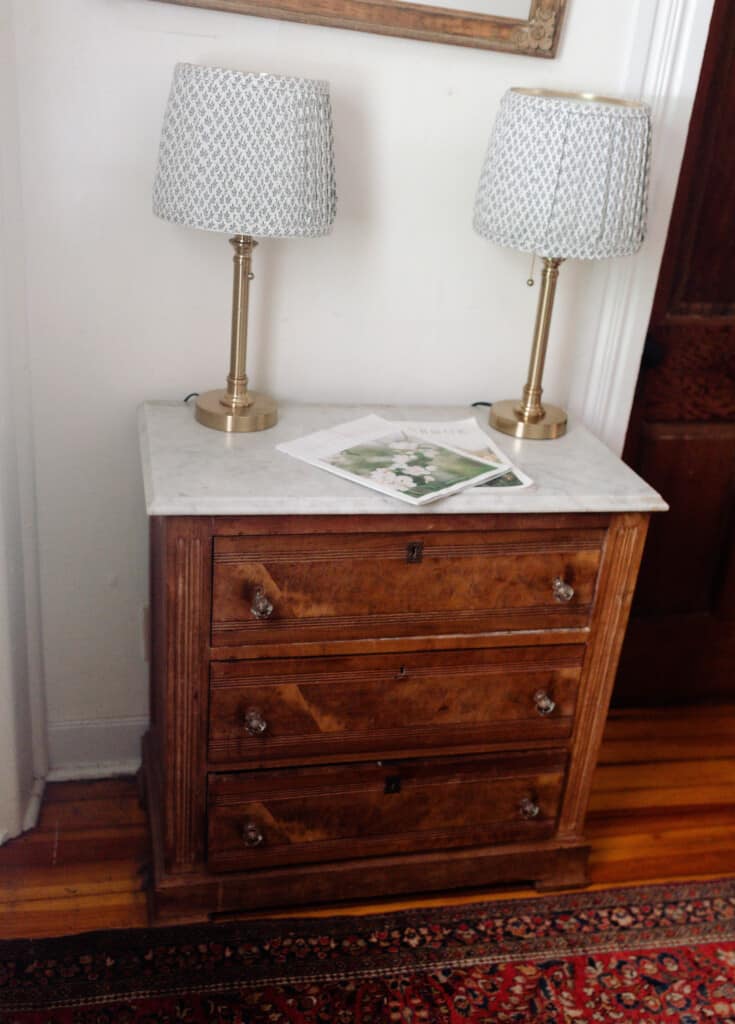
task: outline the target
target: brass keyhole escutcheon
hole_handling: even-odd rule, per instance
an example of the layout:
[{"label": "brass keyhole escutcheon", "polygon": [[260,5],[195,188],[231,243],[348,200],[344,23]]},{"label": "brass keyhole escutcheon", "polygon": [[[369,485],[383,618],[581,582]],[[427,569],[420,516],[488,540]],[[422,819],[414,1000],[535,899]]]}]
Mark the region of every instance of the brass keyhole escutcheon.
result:
[{"label": "brass keyhole escutcheon", "polygon": [[401,779],[399,775],[390,775],[385,778],[384,793],[388,795],[391,794],[397,794],[401,792]]},{"label": "brass keyhole escutcheon", "polygon": [[406,559],[407,563],[420,563],[423,558],[423,552],[424,544],[420,541],[414,541],[407,544],[406,555]]}]

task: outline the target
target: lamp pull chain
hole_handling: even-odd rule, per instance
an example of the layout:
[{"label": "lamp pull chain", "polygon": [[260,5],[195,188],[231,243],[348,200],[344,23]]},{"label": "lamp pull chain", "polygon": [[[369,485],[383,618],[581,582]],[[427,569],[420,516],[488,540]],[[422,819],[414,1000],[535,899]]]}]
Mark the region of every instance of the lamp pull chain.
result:
[{"label": "lamp pull chain", "polygon": [[535,283],[534,275],[536,255],[534,252],[532,256],[530,273],[528,278],[526,282],[529,287],[533,287]]}]

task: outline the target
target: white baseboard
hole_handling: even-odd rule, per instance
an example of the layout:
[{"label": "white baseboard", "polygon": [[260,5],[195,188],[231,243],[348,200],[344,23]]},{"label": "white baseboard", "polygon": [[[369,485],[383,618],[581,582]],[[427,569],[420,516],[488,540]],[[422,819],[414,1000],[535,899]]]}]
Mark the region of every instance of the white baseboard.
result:
[{"label": "white baseboard", "polygon": [[111,719],[49,723],[48,732],[49,761],[50,767],[46,781],[64,781],[78,779],[101,778],[135,773],[141,764],[141,739],[148,725],[148,719],[143,717],[134,717],[122,719]]}]

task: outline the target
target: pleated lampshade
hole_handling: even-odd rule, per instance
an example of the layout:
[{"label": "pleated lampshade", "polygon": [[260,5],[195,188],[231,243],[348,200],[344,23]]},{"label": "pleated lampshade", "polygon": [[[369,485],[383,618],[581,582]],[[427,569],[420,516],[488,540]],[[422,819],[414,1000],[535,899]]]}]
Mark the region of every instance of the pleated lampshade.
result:
[{"label": "pleated lampshade", "polygon": [[166,220],[211,231],[265,237],[314,237],[328,233],[335,218],[336,200],[331,109],[328,82],[188,64],[177,64],[164,117],[153,196],[153,213]]},{"label": "pleated lampshade", "polygon": [[500,245],[536,254],[544,260],[528,374],[521,399],[492,402],[490,426],[518,438],[549,439],[561,437],[568,427],[565,409],[542,402],[542,379],[559,268],[565,259],[600,259],[635,254],[645,237],[651,141],[650,111],[645,104],[581,93],[571,94],[534,89],[515,88],[504,94],[481,172],[475,204],[473,226],[480,235]]},{"label": "pleated lampshade", "polygon": [[529,89],[511,89],[503,97],[481,174],[474,212],[474,228],[479,234],[498,244],[545,257],[595,259],[629,255],[637,251],[645,237],[646,197],[650,158],[650,113],[647,105],[583,94],[568,94]]},{"label": "pleated lampshade", "polygon": [[246,366],[249,296],[253,252],[258,243],[254,236],[270,238],[317,237],[329,233],[337,213],[331,108],[328,82],[180,63],[176,66],[164,116],[153,195],[153,212],[164,220],[205,230],[228,233],[233,250],[233,296],[231,322],[230,367],[225,388],[199,393],[194,412],[200,424],[224,432],[250,432],[268,429],[277,423],[277,405],[271,397],[250,389]]}]

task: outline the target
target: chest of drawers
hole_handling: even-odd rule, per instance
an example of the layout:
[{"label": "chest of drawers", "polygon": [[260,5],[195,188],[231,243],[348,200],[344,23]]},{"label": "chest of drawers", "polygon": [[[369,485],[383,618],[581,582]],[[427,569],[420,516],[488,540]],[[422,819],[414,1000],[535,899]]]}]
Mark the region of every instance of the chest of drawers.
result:
[{"label": "chest of drawers", "polygon": [[[257,438],[227,438],[197,426],[184,406],[150,404],[142,412],[143,451],[151,529],[152,695],[144,764],[155,860],[150,906],[155,920],[192,920],[212,914],[528,880],[542,887],[584,884],[587,853],[583,830],[586,804],[650,511],[664,506],[660,498],[580,428],[552,446],[527,441],[518,449],[537,486],[515,496],[480,488],[442,502],[441,510],[416,512],[273,452],[275,430]],[[532,459],[559,459],[565,443],[569,478],[594,473],[610,491],[579,512],[580,498],[553,494]],[[324,424],[307,407],[294,407],[276,428],[287,438]],[[349,410],[332,410],[333,423],[352,418]],[[457,418],[457,410],[439,411],[439,418]],[[243,480],[229,477],[239,464]]]}]

